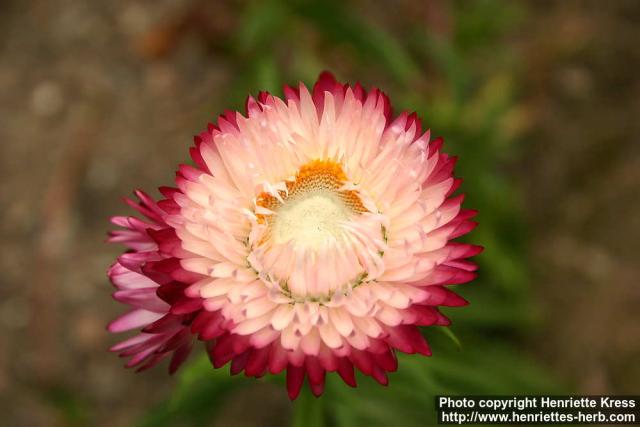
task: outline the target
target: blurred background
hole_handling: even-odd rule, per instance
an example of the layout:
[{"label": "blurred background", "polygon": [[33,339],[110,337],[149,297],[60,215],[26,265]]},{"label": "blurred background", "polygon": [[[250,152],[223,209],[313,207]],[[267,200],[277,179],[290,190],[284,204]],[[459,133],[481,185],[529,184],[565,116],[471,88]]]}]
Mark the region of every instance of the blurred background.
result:
[{"label": "blurred background", "polygon": [[[213,426],[432,425],[434,394],[638,393],[640,384],[640,106],[640,2],[633,0],[463,0],[242,1],[238,0],[127,1],[5,0],[0,2],[0,233],[0,424],[10,426]],[[457,175],[464,178],[465,207],[480,209],[480,226],[468,239],[485,246],[479,280],[456,289],[472,302],[467,308],[447,310],[454,327],[426,329],[434,357],[403,357],[388,389],[361,378],[359,389],[350,389],[331,376],[322,399],[311,398],[308,390],[292,405],[279,379],[249,380],[211,369],[207,360],[193,358],[178,376],[168,377],[165,365],[139,375],[122,368],[123,362],[105,350],[122,338],[107,335],[104,325],[124,309],[112,300],[105,270],[122,248],[104,244],[109,216],[130,211],[119,199],[137,187],[154,193],[157,186],[171,184],[177,164],[187,161],[191,138],[226,108],[241,108],[247,95],[266,89],[280,94],[281,84],[312,83],[322,69],[332,70],[340,80],[378,86],[389,94],[396,110],[416,110],[433,135],[445,136],[445,150],[460,157]]]}]

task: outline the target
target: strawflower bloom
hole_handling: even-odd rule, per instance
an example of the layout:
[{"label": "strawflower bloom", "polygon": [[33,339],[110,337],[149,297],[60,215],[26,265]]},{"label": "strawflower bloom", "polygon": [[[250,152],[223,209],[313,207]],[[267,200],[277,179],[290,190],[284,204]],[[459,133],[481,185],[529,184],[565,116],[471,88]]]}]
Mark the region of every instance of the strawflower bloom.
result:
[{"label": "strawflower bloom", "polygon": [[111,348],[129,359],[127,366],[144,370],[169,357],[171,373],[187,358],[196,340],[204,341],[214,368],[230,363],[231,373],[256,377],[285,371],[289,397],[295,400],[306,376],[312,391],[318,397],[323,391],[326,372],[336,372],[349,385],[356,386],[354,367],[386,386],[388,373],[397,370],[396,352],[432,354],[418,327],[450,324],[437,306],[462,306],[467,302],[447,287],[474,279],[476,266],[466,259],[482,251],[478,246],[451,241],[475,228],[474,211],[461,209],[463,195],[453,196],[461,181],[452,177],[455,159],[441,152],[442,138],[431,140],[415,114],[392,115],[389,99],[381,91],[338,83],[330,73],[322,73],[313,89],[284,87],[284,100],[264,92],[247,100],[245,115],[228,111],[199,135],[190,151],[195,166],[180,165],[175,188],[160,187],[163,198],[158,201],[137,190],[137,201],[126,200],[142,217],[114,217],[112,222],[123,229],[111,232],[109,241],[122,243],[129,248],[109,269],[115,299],[131,308],[107,327],[112,333],[135,329],[139,333]]}]

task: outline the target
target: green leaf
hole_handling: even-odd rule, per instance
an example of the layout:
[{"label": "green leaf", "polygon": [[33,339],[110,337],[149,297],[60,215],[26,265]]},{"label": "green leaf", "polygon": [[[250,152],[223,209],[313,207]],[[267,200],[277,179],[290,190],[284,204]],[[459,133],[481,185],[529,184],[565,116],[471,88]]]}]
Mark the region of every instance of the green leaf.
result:
[{"label": "green leaf", "polygon": [[294,403],[293,408],[292,427],[321,427],[325,425],[324,402],[322,398],[315,398],[308,389],[302,391],[298,398]]},{"label": "green leaf", "polygon": [[419,76],[419,67],[414,61],[400,42],[389,33],[359,18],[358,14],[352,12],[341,2],[330,0],[319,2],[310,1],[290,0],[289,3],[294,11],[317,27],[323,35],[335,43],[353,46],[353,52],[367,62],[380,62],[390,74],[400,82],[405,83],[412,81]]},{"label": "green leaf", "polygon": [[231,377],[227,369],[214,369],[206,356],[202,355],[184,367],[179,377],[179,383],[171,399],[148,413],[137,425],[141,427],[156,427],[173,425],[179,421],[182,425],[195,426],[200,426],[214,419],[218,410],[226,401],[232,391],[243,384],[247,379]]},{"label": "green leaf", "polygon": [[266,0],[262,1],[252,1],[244,11],[242,18],[240,27],[243,30],[236,32],[236,44],[239,52],[247,54],[261,50],[267,50],[270,44],[279,37],[286,24],[287,16],[287,9],[282,1]]},{"label": "green leaf", "polygon": [[451,340],[456,346],[458,350],[462,350],[462,345],[459,339],[455,334],[450,327],[449,327],[443,326],[445,327],[439,327],[435,329],[441,332]]}]

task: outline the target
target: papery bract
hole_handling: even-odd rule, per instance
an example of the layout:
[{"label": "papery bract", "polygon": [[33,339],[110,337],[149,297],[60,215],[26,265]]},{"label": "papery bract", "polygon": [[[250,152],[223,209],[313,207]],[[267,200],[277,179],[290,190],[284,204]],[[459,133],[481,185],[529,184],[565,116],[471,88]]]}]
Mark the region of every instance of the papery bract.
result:
[{"label": "papery bract", "polygon": [[442,138],[431,140],[414,114],[402,113],[393,118],[389,101],[382,92],[338,83],[330,73],[322,73],[313,89],[285,87],[284,100],[266,93],[248,99],[246,115],[228,111],[196,139],[190,154],[196,166],[180,165],[175,188],[160,188],[164,198],[157,202],[137,191],[139,202],[128,202],[146,218],[116,217],[113,222],[124,229],[111,233],[110,241],[123,243],[130,248],[110,269],[109,275],[117,290],[113,297],[133,309],[110,324],[109,331],[140,330],[140,334],[112,348],[131,358],[127,366],[150,367],[170,354],[172,372],[187,356],[195,339],[203,340],[215,368],[231,363],[231,372],[257,377],[286,371],[289,396],[295,399],[306,376],[314,395],[322,394],[326,372],[337,372],[347,384],[355,386],[354,367],[386,386],[388,373],[397,369],[396,352],[432,354],[418,327],[450,324],[437,306],[464,306],[467,302],[447,287],[474,279],[476,266],[466,259],[481,252],[481,247],[451,241],[475,228],[474,211],[461,209],[462,196],[453,196],[461,181],[452,177],[455,159],[441,152]]}]

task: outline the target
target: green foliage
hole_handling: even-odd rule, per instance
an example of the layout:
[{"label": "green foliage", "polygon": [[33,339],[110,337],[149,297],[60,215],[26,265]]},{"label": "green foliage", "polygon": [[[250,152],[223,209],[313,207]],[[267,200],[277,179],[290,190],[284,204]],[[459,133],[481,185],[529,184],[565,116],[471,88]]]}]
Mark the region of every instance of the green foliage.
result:
[{"label": "green foliage", "polygon": [[305,1],[289,1],[292,10],[314,27],[330,42],[348,47],[365,63],[375,63],[382,64],[388,73],[401,82],[412,81],[419,73],[419,67],[403,48],[399,41],[388,33],[361,19],[357,15],[346,8],[343,2],[332,0],[323,2]]},{"label": "green foliage", "polygon": [[68,389],[56,386],[42,390],[43,396],[43,400],[56,409],[57,414],[59,418],[65,425],[72,426],[81,426],[86,425],[91,415],[89,405],[85,399]]},{"label": "green foliage", "polygon": [[358,389],[349,389],[335,376],[328,381],[326,396],[322,397],[325,418],[333,421],[326,425],[348,426],[357,425],[380,426],[398,425],[409,426],[436,425],[434,405],[436,394],[481,394],[536,393],[559,392],[558,388],[548,381],[539,369],[523,360],[523,356],[507,346],[497,343],[490,346],[477,341],[468,341],[464,351],[459,351],[434,334],[430,340],[438,349],[430,359],[404,355],[399,355],[400,369],[390,377],[391,385],[387,390],[367,377],[358,377]]},{"label": "green foliage", "polygon": [[242,378],[232,378],[226,370],[214,370],[207,357],[199,357],[181,374],[179,383],[170,402],[161,405],[150,411],[139,423],[139,427],[154,427],[172,425],[198,426],[205,425],[207,420],[211,420],[233,390],[243,384]]},{"label": "green foliage", "polygon": [[[456,173],[465,179],[466,206],[478,209],[480,226],[468,239],[487,248],[477,259],[481,267],[479,280],[457,288],[472,304],[461,310],[446,310],[446,314],[454,319],[457,335],[447,328],[427,328],[425,332],[435,355],[429,359],[399,354],[399,370],[390,376],[390,387],[384,388],[366,377],[358,376],[358,389],[350,389],[334,374],[328,374],[325,394],[316,400],[307,388],[293,405],[292,426],[356,425],[383,426],[393,425],[420,426],[435,424],[435,394],[558,393],[564,391],[516,345],[533,323],[532,307],[529,301],[524,229],[522,225],[518,189],[505,170],[519,150],[517,129],[522,126],[516,98],[518,58],[503,40],[507,30],[523,16],[516,2],[486,0],[455,2],[452,11],[455,32],[447,36],[437,35],[417,25],[395,33],[377,26],[340,1],[270,0],[252,3],[243,13],[242,25],[233,42],[236,48],[231,59],[239,72],[227,97],[238,101],[260,89],[276,90],[279,83],[312,82],[322,69],[359,76],[366,84],[371,76],[380,76],[392,99],[396,110],[416,110],[435,134],[445,136],[447,151],[460,157]],[[251,383],[251,379],[230,377],[226,369],[213,371],[205,357],[186,367],[171,402],[158,408],[142,421],[143,426],[198,425],[215,416],[217,408],[224,403],[231,391]],[[335,59],[332,53],[346,50],[351,56],[347,63]],[[281,376],[259,380],[284,382]]]}]

